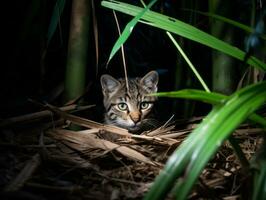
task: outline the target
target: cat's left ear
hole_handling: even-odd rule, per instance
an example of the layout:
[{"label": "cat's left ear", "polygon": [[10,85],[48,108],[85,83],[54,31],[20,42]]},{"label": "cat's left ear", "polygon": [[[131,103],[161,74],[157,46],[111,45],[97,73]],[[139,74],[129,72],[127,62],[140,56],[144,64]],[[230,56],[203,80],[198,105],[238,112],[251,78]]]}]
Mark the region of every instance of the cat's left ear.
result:
[{"label": "cat's left ear", "polygon": [[157,92],[157,86],[159,79],[158,73],[155,71],[151,71],[145,75],[140,81],[141,85],[146,88],[150,90],[150,92]]},{"label": "cat's left ear", "polygon": [[105,74],[101,76],[101,85],[104,93],[107,92],[107,93],[111,93],[115,91],[119,88],[120,84],[120,82],[111,76],[106,74]]}]

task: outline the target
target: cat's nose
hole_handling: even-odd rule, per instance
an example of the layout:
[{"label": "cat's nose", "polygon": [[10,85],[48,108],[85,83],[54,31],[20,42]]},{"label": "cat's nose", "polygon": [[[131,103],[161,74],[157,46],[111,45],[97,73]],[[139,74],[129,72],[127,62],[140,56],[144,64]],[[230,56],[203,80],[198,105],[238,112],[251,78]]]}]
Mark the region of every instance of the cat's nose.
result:
[{"label": "cat's nose", "polygon": [[140,113],[138,112],[132,112],[131,114],[130,112],[130,117],[131,119],[135,124],[140,121]]}]

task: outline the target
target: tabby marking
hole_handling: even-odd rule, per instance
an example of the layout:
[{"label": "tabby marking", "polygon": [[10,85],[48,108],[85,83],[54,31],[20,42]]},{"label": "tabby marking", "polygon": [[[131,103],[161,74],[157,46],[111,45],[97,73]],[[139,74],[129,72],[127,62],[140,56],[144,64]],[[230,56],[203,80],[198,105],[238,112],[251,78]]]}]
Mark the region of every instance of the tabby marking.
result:
[{"label": "tabby marking", "polygon": [[157,85],[159,80],[158,75],[156,71],[151,71],[142,78],[128,79],[128,90],[127,88],[125,79],[116,79],[111,76],[106,74],[101,76],[101,83],[103,95],[104,97],[103,102],[106,110],[105,115],[105,123],[108,124],[117,126],[128,129],[130,131],[134,132],[139,130],[147,123],[149,123],[149,117],[151,113],[152,109],[157,98],[154,96],[147,96],[147,94],[157,92]]}]

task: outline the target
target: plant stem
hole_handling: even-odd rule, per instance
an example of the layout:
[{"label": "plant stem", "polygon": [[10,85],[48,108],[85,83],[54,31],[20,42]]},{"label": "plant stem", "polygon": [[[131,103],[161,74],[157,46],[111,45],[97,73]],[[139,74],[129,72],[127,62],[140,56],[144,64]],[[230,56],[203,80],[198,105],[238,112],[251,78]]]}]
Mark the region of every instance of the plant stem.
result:
[{"label": "plant stem", "polygon": [[202,85],[205,91],[207,92],[211,92],[210,90],[198,72],[194,66],[184,52],[180,46],[169,32],[168,31],[166,32],[169,37],[178,50],[185,60],[197,78]]}]

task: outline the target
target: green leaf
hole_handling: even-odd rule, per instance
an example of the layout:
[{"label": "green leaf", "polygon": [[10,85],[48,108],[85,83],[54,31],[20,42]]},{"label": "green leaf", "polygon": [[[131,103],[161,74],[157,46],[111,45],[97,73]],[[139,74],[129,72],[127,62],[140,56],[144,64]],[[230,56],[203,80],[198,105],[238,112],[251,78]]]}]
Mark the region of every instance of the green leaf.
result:
[{"label": "green leaf", "polygon": [[[213,92],[206,92],[201,90],[191,89],[185,89],[183,90],[167,92],[160,92],[152,94],[150,94],[154,96],[163,97],[178,98],[195,100],[200,101],[214,105],[221,104],[225,103],[228,98],[228,96],[221,94]],[[266,119],[258,115],[253,113],[249,117],[250,120],[261,125],[262,126],[266,128]]]},{"label": "green leaf", "polygon": [[262,147],[259,151],[259,153],[257,153],[256,158],[252,164],[253,165],[252,169],[253,173],[253,183],[252,200],[266,199],[266,158],[266,145],[265,138],[264,136],[264,141]]},{"label": "green leaf", "polygon": [[206,118],[202,122],[184,141],[168,160],[164,169],[159,175],[145,198],[147,200],[157,200],[165,198],[168,193],[176,182],[178,179],[178,187],[175,188],[176,199],[182,200],[186,198],[203,169],[212,157],[218,150],[225,140],[228,139],[232,132],[244,121],[258,108],[266,101],[266,82],[252,85],[241,90],[228,97],[224,103],[216,105]]},{"label": "green leaf", "polygon": [[217,104],[223,103],[228,97],[224,95],[217,93],[211,92],[211,93],[200,90],[192,89],[184,89],[184,90],[168,92],[160,92],[152,94],[154,96],[163,97],[178,98],[182,98],[195,100],[202,101],[206,103]]},{"label": "green leaf", "polygon": [[109,62],[113,57],[116,53],[126,41],[130,35],[135,26],[143,15],[147,12],[147,10],[151,8],[157,1],[158,0],[153,0],[144,8],[140,9],[138,13],[136,13],[136,15],[126,26],[121,35],[116,42],[111,51],[108,61]]},{"label": "green leaf", "polygon": [[171,33],[167,32],[166,32],[169,37],[179,52],[187,63],[190,68],[201,84],[202,86],[205,90],[205,91],[210,92],[210,90],[205,82],[202,78],[198,71],[197,70],[187,56],[180,46],[173,37]]},{"label": "green leaf", "polygon": [[[227,18],[223,16],[207,12],[203,12],[189,9],[183,9],[183,10],[197,13],[198,14],[199,14],[210,17],[217,20],[221,21],[234,26],[235,27],[236,27],[245,31],[248,33],[250,33],[254,32],[254,29],[246,25],[231,19]],[[264,34],[262,34],[261,37],[262,39],[266,40],[266,35]]]},{"label": "green leaf", "polygon": [[[161,14],[148,10],[140,17],[145,21],[140,21],[143,23],[171,32],[191,40],[202,44],[208,46],[212,48],[220,51],[240,60],[243,61],[245,56],[245,52],[223,41],[188,24],[181,21]],[[129,15],[136,16],[141,12],[142,8],[128,4],[115,1],[102,1],[102,5],[108,8],[116,10],[124,13]],[[251,65],[260,69],[266,70],[266,64],[254,57],[249,57],[247,63]]]},{"label": "green leaf", "polygon": [[57,26],[60,21],[60,18],[65,6],[65,0],[57,0],[55,5],[54,8],[51,19],[50,24],[48,29],[47,38],[47,44],[49,44],[56,30]]}]

